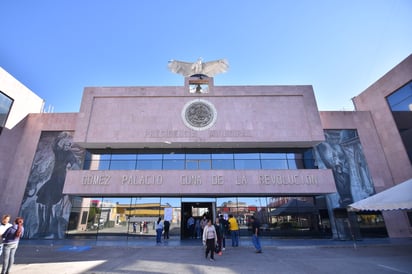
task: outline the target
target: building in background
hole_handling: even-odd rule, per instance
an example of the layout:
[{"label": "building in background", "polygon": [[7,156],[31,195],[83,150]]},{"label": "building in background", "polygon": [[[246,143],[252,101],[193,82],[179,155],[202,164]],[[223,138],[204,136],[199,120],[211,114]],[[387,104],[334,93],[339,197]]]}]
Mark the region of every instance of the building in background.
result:
[{"label": "building in background", "polygon": [[[411,55],[403,61],[359,95],[353,98],[356,112],[367,111],[371,116],[373,120],[373,125],[378,133],[380,143],[382,148],[381,152],[385,159],[385,164],[381,166],[375,165],[372,158],[368,161],[370,166],[374,168],[373,172],[379,180],[374,180],[377,193],[412,178],[412,55]],[[411,235],[412,231],[412,216],[411,211],[385,211],[383,214],[389,235],[395,237],[400,236]]]},{"label": "building in background", "polygon": [[12,76],[2,68],[0,66],[0,133],[3,128],[11,129],[24,119],[29,113],[39,113],[43,111],[44,104],[44,100],[39,97]]},{"label": "building in background", "polygon": [[[199,221],[204,217],[213,218],[221,214],[225,219],[231,214],[237,218],[243,235],[247,235],[250,215],[259,218],[266,236],[321,237],[340,239],[371,237],[412,237],[411,217],[409,212],[361,212],[348,214],[346,208],[350,203],[363,199],[412,177],[411,152],[412,56],[410,56],[353,100],[357,111],[318,111],[312,86],[214,86],[213,78],[196,75],[185,77],[183,86],[115,87],[93,87],[85,89],[79,113],[31,113],[13,128],[5,128],[0,138],[0,167],[8,172],[0,174],[3,189],[0,205],[4,213],[25,216],[26,238],[92,237],[99,239],[114,235],[120,238],[140,237],[154,234],[154,222],[160,215],[171,222],[170,235],[183,239],[197,237],[198,230],[188,228],[189,217]],[[200,89],[207,87],[207,92],[196,91],[197,83],[201,83]]]}]

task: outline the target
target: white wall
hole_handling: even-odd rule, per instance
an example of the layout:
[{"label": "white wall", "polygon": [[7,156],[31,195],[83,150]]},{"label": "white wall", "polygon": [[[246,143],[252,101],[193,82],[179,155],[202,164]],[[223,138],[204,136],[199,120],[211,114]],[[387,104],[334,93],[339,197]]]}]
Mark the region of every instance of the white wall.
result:
[{"label": "white wall", "polygon": [[35,94],[11,75],[2,68],[0,66],[0,91],[10,97],[14,100],[12,107],[5,126],[8,129],[12,129],[16,125],[30,113],[41,113],[43,109],[44,104],[44,100]]}]

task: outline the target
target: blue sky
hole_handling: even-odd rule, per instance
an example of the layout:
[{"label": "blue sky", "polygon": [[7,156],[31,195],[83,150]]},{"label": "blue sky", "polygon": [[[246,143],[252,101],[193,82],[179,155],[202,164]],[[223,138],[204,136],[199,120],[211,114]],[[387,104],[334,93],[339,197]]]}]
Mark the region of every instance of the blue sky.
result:
[{"label": "blue sky", "polygon": [[1,0],[0,5],[2,20],[0,28],[0,66],[46,101],[46,109],[51,105],[55,112],[78,112],[84,87],[91,86],[181,86],[185,83],[181,76],[168,71],[167,62],[171,59],[194,61],[201,56],[205,61],[226,58],[230,65],[229,72],[215,76],[215,85],[313,85],[319,110],[353,110],[351,98],[357,95],[412,53],[412,0],[283,0],[244,1],[240,0],[182,1],[129,0],[117,1],[76,0],[66,1],[44,0],[35,1]]}]

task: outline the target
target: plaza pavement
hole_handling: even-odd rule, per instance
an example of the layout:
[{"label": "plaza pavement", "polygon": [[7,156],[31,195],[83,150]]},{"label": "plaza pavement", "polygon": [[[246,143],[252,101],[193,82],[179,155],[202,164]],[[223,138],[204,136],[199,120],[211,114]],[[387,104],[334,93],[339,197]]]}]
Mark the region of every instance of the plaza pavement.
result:
[{"label": "plaza pavement", "polygon": [[227,239],[226,248],[222,256],[215,255],[214,263],[205,259],[204,250],[199,240],[182,241],[173,238],[157,246],[154,238],[137,238],[125,240],[52,240],[46,241],[22,240],[16,254],[16,258],[11,273],[28,274],[67,274],[81,273],[92,274],[107,274],[112,273],[125,274],[150,273],[154,274],[163,273],[212,273],[216,274],[255,273],[329,273],[337,274],[358,273],[412,273],[412,239],[364,239],[360,241],[339,241],[328,239],[262,239],[263,253],[259,255],[255,253],[249,237],[241,237],[240,247],[231,247],[231,241]]}]

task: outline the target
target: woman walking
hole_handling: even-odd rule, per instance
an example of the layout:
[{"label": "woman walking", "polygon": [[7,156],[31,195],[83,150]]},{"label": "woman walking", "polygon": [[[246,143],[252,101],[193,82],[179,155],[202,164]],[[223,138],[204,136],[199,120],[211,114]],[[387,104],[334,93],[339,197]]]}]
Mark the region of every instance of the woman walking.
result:
[{"label": "woman walking", "polygon": [[15,253],[18,247],[19,240],[23,236],[24,232],[23,222],[23,218],[17,217],[15,220],[14,225],[7,229],[3,236],[3,249],[4,247],[3,256],[3,265],[2,269],[1,274],[8,274],[11,268],[14,263],[14,259]]},{"label": "woman walking", "polygon": [[8,228],[12,226],[13,225],[9,223],[10,219],[10,215],[6,214],[8,215],[3,215],[2,220],[0,226],[0,256],[2,255],[3,249],[3,244],[1,239],[3,238],[2,236]]},{"label": "woman walking", "polygon": [[218,254],[218,255],[222,255],[222,247],[223,231],[223,226],[220,222],[219,216],[218,218],[217,216],[214,226],[216,231],[217,239],[217,244],[215,250]]},{"label": "woman walking", "polygon": [[163,230],[163,222],[161,221],[161,217],[159,217],[157,222],[156,223],[156,243],[159,244],[161,243],[161,237]]},{"label": "woman walking", "polygon": [[208,257],[209,251],[211,252],[210,259],[210,261],[214,261],[214,255],[215,245],[217,242],[217,234],[215,228],[212,224],[212,221],[208,219],[207,224],[204,228],[203,233],[203,244],[206,245],[206,249],[205,254],[206,260]]}]

